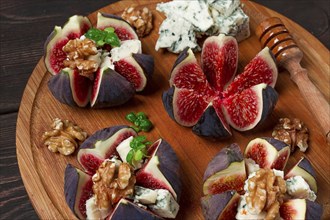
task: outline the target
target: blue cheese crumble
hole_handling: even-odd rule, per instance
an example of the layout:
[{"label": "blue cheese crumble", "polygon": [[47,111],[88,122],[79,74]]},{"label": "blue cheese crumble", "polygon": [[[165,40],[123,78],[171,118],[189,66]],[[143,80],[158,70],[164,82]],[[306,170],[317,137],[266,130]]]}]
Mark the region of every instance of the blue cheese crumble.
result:
[{"label": "blue cheese crumble", "polygon": [[287,193],[291,196],[295,198],[303,199],[307,199],[314,202],[316,200],[316,196],[315,194],[310,188],[307,182],[300,176],[294,176],[286,180]]}]

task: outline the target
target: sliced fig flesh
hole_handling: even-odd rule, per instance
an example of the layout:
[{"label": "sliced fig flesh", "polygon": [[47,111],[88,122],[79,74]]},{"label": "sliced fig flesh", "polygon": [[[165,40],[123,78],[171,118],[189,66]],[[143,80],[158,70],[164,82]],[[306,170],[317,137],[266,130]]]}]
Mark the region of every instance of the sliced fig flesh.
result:
[{"label": "sliced fig flesh", "polygon": [[315,172],[311,164],[308,160],[307,158],[302,157],[285,176],[285,179],[289,179],[291,177],[296,176],[300,176],[307,182],[313,192],[317,193],[317,185],[315,176],[316,176]]},{"label": "sliced fig flesh", "polygon": [[228,191],[220,194],[210,195],[202,197],[201,202],[203,214],[205,219],[210,220],[224,220],[235,219],[235,218],[237,211],[238,204],[240,197],[240,195],[234,191]]},{"label": "sliced fig flesh", "polygon": [[63,46],[71,39],[79,38],[82,35],[92,26],[88,18],[83,16],[75,15],[69,18],[69,19],[63,27],[55,26],[54,30],[48,37],[46,41],[44,46],[45,54],[45,64],[47,69],[50,73],[54,75],[59,73],[64,66],[63,62],[66,58],[66,54],[62,51]]},{"label": "sliced fig flesh", "polygon": [[65,179],[64,192],[67,204],[74,214],[80,219],[86,219],[86,205],[85,207],[86,202],[92,195],[92,186],[93,184],[91,176],[78,169],[74,167],[70,164],[68,164],[65,171]]},{"label": "sliced fig flesh", "polygon": [[91,80],[78,74],[78,72],[69,68],[64,68],[58,74],[51,77],[48,83],[48,86],[54,97],[58,99],[61,102],[68,105],[73,106],[85,107],[88,103],[90,98],[92,82]]},{"label": "sliced fig flesh", "polygon": [[217,36],[212,36],[206,39],[203,45],[203,48],[201,56],[201,65],[204,72],[212,88],[218,91],[222,91],[233,79],[235,75],[237,70],[238,58],[238,46],[237,42],[235,38],[223,35]]},{"label": "sliced fig flesh", "polygon": [[129,23],[124,20],[120,17],[115,15],[98,12],[97,17],[97,28],[99,29],[103,29],[107,27],[113,27],[115,30],[115,32],[121,41],[125,40],[138,39],[138,37],[136,33]]},{"label": "sliced fig flesh", "polygon": [[227,97],[234,94],[242,91],[253,86],[261,83],[265,83],[272,87],[274,87],[277,80],[278,73],[274,57],[268,47],[266,47],[258,53],[256,57],[251,60],[244,69],[243,73],[239,74],[223,93],[224,97]]},{"label": "sliced fig flesh", "polygon": [[320,220],[323,212],[323,210],[322,206],[317,203],[309,201],[310,200],[300,199],[292,199],[283,203],[280,207],[280,216],[285,220],[297,219],[301,220],[305,220],[311,219],[316,220]]},{"label": "sliced fig flesh", "polygon": [[115,126],[113,127],[107,128],[100,130],[96,132],[84,141],[79,150],[77,155],[78,161],[82,166],[86,172],[91,173],[95,173],[101,163],[106,159],[113,155],[116,155],[116,147],[124,140],[131,136],[136,136],[137,134],[133,129],[127,126]]},{"label": "sliced fig flesh", "polygon": [[141,186],[152,189],[165,189],[169,191],[178,202],[180,198],[181,187],[180,172],[180,168],[177,156],[173,150],[167,142],[159,138],[150,148],[149,152],[150,158],[146,164],[137,172],[136,177],[136,183]]},{"label": "sliced fig flesh", "polygon": [[243,156],[238,145],[237,144],[234,144],[222,149],[210,162],[208,165],[203,178],[204,181],[203,188],[204,195],[217,194],[230,190],[242,191],[246,177],[245,165],[244,163]]}]

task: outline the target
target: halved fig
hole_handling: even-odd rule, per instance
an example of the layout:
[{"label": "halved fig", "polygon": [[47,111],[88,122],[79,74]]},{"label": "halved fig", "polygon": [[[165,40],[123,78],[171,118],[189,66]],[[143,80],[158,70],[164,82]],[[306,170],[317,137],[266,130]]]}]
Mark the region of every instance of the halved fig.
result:
[{"label": "halved fig", "polygon": [[222,35],[217,36],[212,36],[206,39],[203,45],[201,57],[201,65],[204,72],[212,88],[218,91],[222,91],[233,79],[235,75],[237,70],[238,58],[238,45],[236,40],[234,37]]},{"label": "halved fig", "polygon": [[[249,64],[242,75],[237,76],[233,83],[232,81],[236,73],[238,58],[238,46],[234,37],[222,35],[207,38],[204,43],[201,57],[202,69],[199,65],[191,49],[187,48],[182,51],[173,65],[169,82],[171,88],[166,92],[163,93],[163,104],[170,117],[182,126],[193,127],[193,132],[204,137],[222,138],[231,136],[229,125],[239,131],[251,130],[263,122],[268,115],[272,112],[277,101],[278,96],[276,92],[272,87],[275,83],[277,78],[277,71],[275,62],[268,48],[260,52]],[[232,89],[224,91],[227,87]],[[211,106],[214,106],[214,112]]]},{"label": "halved fig", "polygon": [[120,220],[132,218],[136,219],[151,220],[159,220],[164,219],[158,216],[146,209],[144,209],[140,207],[132,202],[126,199],[121,199],[117,204],[112,213],[107,219],[108,220]]},{"label": "halved fig", "polygon": [[235,219],[236,214],[240,196],[237,192],[233,191],[229,191],[219,194],[212,195],[208,195],[201,198],[201,202],[203,214],[205,219],[210,220],[224,220]]},{"label": "halved fig", "polygon": [[44,57],[46,67],[49,72],[54,75],[59,73],[64,66],[63,63],[67,56],[65,52],[64,53],[62,49],[65,44],[71,39],[79,38],[82,35],[92,26],[88,18],[84,16],[75,15],[70,17],[68,21],[64,24],[63,28],[56,26],[53,31],[48,37],[46,41],[44,46],[45,58]]},{"label": "halved fig", "polygon": [[69,68],[64,68],[57,74],[52,76],[48,82],[48,86],[54,97],[61,102],[68,105],[73,106],[85,107],[89,102],[90,96],[91,94],[92,82],[89,78],[79,75],[78,70],[73,70]]},{"label": "halved fig", "polygon": [[115,32],[121,41],[125,40],[138,39],[138,37],[135,31],[130,24],[120,17],[112,14],[108,14],[100,12],[98,12],[97,17],[97,28],[99,29],[103,29],[109,27],[113,27],[115,30]]},{"label": "halved fig", "polygon": [[64,189],[65,198],[67,203],[69,207],[76,216],[80,219],[86,219],[86,205],[85,207],[86,202],[92,195],[92,188],[93,184],[91,176],[78,169],[74,167],[70,164],[68,164],[65,170]]},{"label": "halved fig", "polygon": [[148,153],[150,157],[148,161],[144,165],[136,174],[136,184],[146,188],[155,189],[164,189],[168,190],[172,194],[176,201],[179,201],[181,192],[181,188],[180,167],[178,159],[175,153],[170,145],[163,139],[159,139],[149,148]]},{"label": "halved fig", "polygon": [[113,155],[117,155],[116,151],[116,147],[124,140],[131,136],[136,136],[137,134],[133,129],[127,126],[115,126],[113,127],[105,128],[96,132],[85,140],[80,147],[77,155],[78,161],[87,173],[93,174],[98,168],[103,161]]},{"label": "halved fig", "polygon": [[315,202],[303,199],[292,199],[283,203],[280,207],[280,216],[285,220],[291,220],[296,219],[303,220],[307,220],[311,219],[316,220],[320,220],[323,212],[323,209],[321,205]]},{"label": "halved fig", "polygon": [[266,47],[258,53],[255,58],[250,61],[244,69],[243,73],[239,74],[223,93],[224,97],[227,97],[236,93],[238,93],[246,89],[261,83],[265,83],[270,86],[274,87],[277,80],[278,72],[275,59],[272,53],[268,47]]},{"label": "halved fig", "polygon": [[204,195],[212,195],[222,193],[230,190],[234,190],[239,192],[243,190],[244,182],[246,178],[245,164],[244,163],[243,156],[238,145],[236,144],[231,144],[231,145],[223,149],[212,159],[208,165],[203,178],[204,182],[203,187],[203,191]]},{"label": "halved fig", "polygon": [[123,77],[115,71],[109,68],[100,68],[95,75],[94,84],[91,97],[91,107],[106,107],[117,106],[123,104],[133,97],[135,92],[134,88],[131,83],[130,83]]},{"label": "halved fig", "polygon": [[154,66],[154,60],[152,56],[144,54],[132,54],[132,55],[121,59],[118,61],[114,62],[115,70],[117,72],[121,75],[128,81],[132,84],[136,91],[139,92],[143,90],[146,86],[147,85],[147,81],[150,80],[153,72]]},{"label": "halved fig", "polygon": [[306,158],[302,157],[285,176],[285,179],[288,179],[294,176],[300,176],[307,182],[313,192],[317,193],[317,189],[316,176],[315,172],[310,162]]},{"label": "halved fig", "polygon": [[[250,141],[245,149],[244,154],[244,158],[251,158],[257,164],[262,168],[273,168],[281,170],[285,167],[289,157],[290,153],[290,147],[283,142],[276,139],[263,137],[265,138],[257,138]],[[280,154],[279,152],[284,152]]]},{"label": "halved fig", "polygon": [[223,103],[222,103],[224,115],[229,124],[234,128],[239,131],[244,131],[251,130],[264,121],[267,117],[273,110],[277,101],[278,96],[275,90],[271,87],[264,83],[262,83],[249,88],[244,90],[240,93],[237,93],[223,100]]}]

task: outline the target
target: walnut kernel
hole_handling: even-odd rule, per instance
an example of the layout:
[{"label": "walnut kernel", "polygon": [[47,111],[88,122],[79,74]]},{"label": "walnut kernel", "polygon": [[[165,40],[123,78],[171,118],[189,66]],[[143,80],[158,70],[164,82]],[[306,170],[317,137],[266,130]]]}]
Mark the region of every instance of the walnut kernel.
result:
[{"label": "walnut kernel", "polygon": [[44,143],[44,145],[48,146],[49,150],[55,153],[58,152],[64,155],[68,155],[72,154],[79,145],[82,142],[86,139],[87,135],[87,133],[85,132],[79,127],[72,122],[68,120],[62,120],[58,118],[55,118],[51,126],[53,130],[44,132],[43,136],[42,134],[42,139]]},{"label": "walnut kernel", "polygon": [[299,119],[295,118],[291,120],[287,118],[280,118],[278,123],[275,127],[272,133],[272,136],[276,139],[280,140],[284,142],[291,147],[291,152],[293,152],[297,146],[299,147],[300,151],[304,152],[307,150],[308,146],[309,133],[308,129],[303,122]]},{"label": "walnut kernel", "polygon": [[150,10],[146,7],[145,7],[141,10],[136,9],[134,6],[130,6],[125,9],[121,17],[133,26],[136,30],[138,36],[141,37],[145,36],[149,34],[153,27],[152,22],[152,14]]},{"label": "walnut kernel", "polygon": [[257,171],[255,176],[251,177],[248,181],[248,193],[246,197],[246,201],[250,211],[254,214],[259,214],[263,211],[267,211],[266,219],[275,219],[278,215],[280,206],[283,202],[284,196],[286,192],[286,184],[283,178],[275,175],[273,171],[269,169],[261,169]]},{"label": "walnut kernel", "polygon": [[64,66],[73,69],[77,68],[81,76],[82,75],[91,78],[93,77],[93,73],[96,72],[100,64],[100,60],[98,54],[99,54],[97,50],[95,42],[87,38],[83,39],[77,39],[69,40],[68,42],[62,49],[67,55],[67,59],[63,61]]},{"label": "walnut kernel", "polygon": [[122,198],[126,197],[133,194],[134,190],[134,186],[136,181],[133,168],[127,163],[121,163],[116,169],[116,163],[109,160],[105,160],[100,166],[96,173],[92,178],[93,182],[93,192],[95,196],[96,205],[101,209],[109,209],[115,204]]}]

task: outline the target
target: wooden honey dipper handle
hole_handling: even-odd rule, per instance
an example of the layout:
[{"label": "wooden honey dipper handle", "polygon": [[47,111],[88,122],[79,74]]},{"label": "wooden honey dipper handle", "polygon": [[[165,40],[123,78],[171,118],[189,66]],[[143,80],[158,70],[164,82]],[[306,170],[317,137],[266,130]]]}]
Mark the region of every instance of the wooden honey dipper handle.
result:
[{"label": "wooden honey dipper handle", "polygon": [[296,44],[292,37],[280,19],[275,17],[264,20],[257,28],[256,33],[263,47],[269,47],[273,53],[279,65],[288,70],[291,78],[295,83],[297,85],[309,108],[314,117],[321,127],[323,131],[328,143],[330,143],[330,106],[322,94],[314,84],[309,79],[307,70],[301,67],[300,62],[303,56],[303,54]]}]

